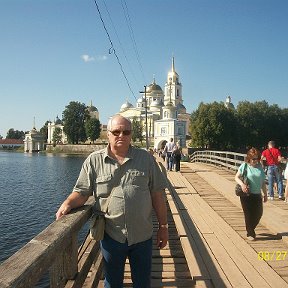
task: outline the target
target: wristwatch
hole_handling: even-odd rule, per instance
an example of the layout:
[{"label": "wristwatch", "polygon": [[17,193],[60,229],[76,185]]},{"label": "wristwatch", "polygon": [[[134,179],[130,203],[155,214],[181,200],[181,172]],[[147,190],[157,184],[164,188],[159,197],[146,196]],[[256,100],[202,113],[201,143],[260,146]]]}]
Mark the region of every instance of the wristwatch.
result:
[{"label": "wristwatch", "polygon": [[159,228],[164,228],[168,229],[168,223],[164,224],[159,224]]}]

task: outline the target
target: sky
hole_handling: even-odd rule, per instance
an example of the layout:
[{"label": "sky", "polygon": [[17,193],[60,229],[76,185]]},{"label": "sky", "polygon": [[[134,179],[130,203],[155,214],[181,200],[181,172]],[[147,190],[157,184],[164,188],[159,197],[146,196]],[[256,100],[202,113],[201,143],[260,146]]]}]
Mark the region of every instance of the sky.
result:
[{"label": "sky", "polygon": [[255,102],[265,100],[271,105],[276,104],[283,108],[287,108],[288,84],[288,16],[288,0],[113,0],[0,0],[0,134],[5,138],[9,129],[28,131],[35,126],[38,131],[48,120],[53,121],[57,116],[61,119],[65,107],[72,101],[96,106],[100,115],[100,122],[106,125],[110,116],[118,112],[122,104],[128,101],[134,105],[144,89],[144,85],[150,85],[154,81],[164,89],[167,74],[171,69],[172,57],[175,57],[175,68],[182,84],[183,101],[188,113],[195,111],[201,102],[206,103],[225,101],[226,97],[230,95],[235,108],[240,101]]}]

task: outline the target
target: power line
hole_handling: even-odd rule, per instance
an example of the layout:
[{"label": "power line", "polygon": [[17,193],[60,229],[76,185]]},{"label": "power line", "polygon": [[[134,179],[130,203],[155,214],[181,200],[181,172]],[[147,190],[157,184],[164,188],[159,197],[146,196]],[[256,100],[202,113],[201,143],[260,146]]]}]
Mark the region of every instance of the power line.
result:
[{"label": "power line", "polygon": [[[144,74],[142,65],[140,59],[139,53],[136,42],[134,35],[131,19],[129,13],[127,4],[125,0],[121,0],[121,3],[124,13],[127,25],[130,32],[130,37],[132,41],[135,54],[141,71],[144,82],[145,84],[146,82],[145,76]],[[123,5],[124,2],[124,7]]]},{"label": "power line", "polygon": [[130,84],[126,75],[123,69],[123,67],[117,54],[115,49],[111,38],[105,24],[103,19],[98,5],[96,0],[94,0],[94,2],[96,6],[101,21],[108,38],[111,45],[111,47],[109,49],[109,54],[114,54],[120,67],[122,73],[130,90],[130,91],[135,99],[136,101],[137,99],[134,94],[134,93],[131,88]]},{"label": "power line", "polygon": [[137,80],[133,69],[127,56],[124,48],[120,40],[120,38],[117,32],[117,30],[114,24],[111,16],[105,1],[103,0],[104,5],[107,13],[111,22],[114,32],[117,38],[122,52],[126,60],[130,71],[136,83],[138,83],[138,86],[140,86],[138,81]]}]

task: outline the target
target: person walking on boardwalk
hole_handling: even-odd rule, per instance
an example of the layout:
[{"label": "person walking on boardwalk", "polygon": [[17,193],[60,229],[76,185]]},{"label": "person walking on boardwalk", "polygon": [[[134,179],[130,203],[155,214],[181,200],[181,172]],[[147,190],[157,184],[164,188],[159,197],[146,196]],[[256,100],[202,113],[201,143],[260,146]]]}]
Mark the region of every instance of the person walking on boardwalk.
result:
[{"label": "person walking on boardwalk", "polygon": [[[256,236],[255,230],[262,216],[263,212],[263,201],[267,203],[267,191],[265,181],[265,174],[261,164],[259,162],[261,157],[261,153],[255,148],[251,148],[248,152],[244,163],[241,164],[235,176],[235,180],[241,187],[243,192],[247,194],[247,196],[240,197],[241,204],[244,214],[245,221],[247,234],[247,239],[251,241],[255,240]],[[241,179],[241,175],[243,175],[244,169],[246,169],[248,181],[248,185],[245,185]],[[261,189],[264,195],[262,199]]]},{"label": "person walking on boardwalk", "polygon": [[133,287],[150,287],[152,252],[152,234],[153,230],[152,213],[153,207],[159,223],[157,234],[157,246],[161,249],[166,246],[168,239],[167,211],[164,190],[166,186],[166,181],[155,160],[148,152],[131,146],[131,121],[119,115],[115,115],[109,121],[107,126],[108,146],[104,149],[91,153],[84,162],[78,179],[72,193],[68,197],[62,204],[56,214],[56,220],[68,213],[72,209],[82,206],[93,193],[95,197],[95,204],[100,209],[104,205],[113,187],[114,187],[105,217],[105,228],[104,239],[100,241],[104,262],[104,287],[123,287],[125,261],[128,256],[131,269]]},{"label": "person walking on boardwalk", "polygon": [[278,196],[280,200],[284,200],[283,189],[283,185],[281,172],[278,167],[279,163],[280,163],[282,158],[279,149],[275,148],[275,142],[273,141],[269,141],[268,144],[268,148],[262,152],[261,159],[262,164],[265,157],[268,167],[267,173],[268,181],[268,193],[269,191],[268,199],[270,200],[274,200],[274,188],[273,190],[274,183],[274,179],[276,180],[278,192]]},{"label": "person walking on boardwalk", "polygon": [[176,172],[180,171],[180,164],[182,153],[181,154],[181,149],[178,144],[176,144],[173,149],[172,155],[175,166],[175,170]]},{"label": "person walking on boardwalk", "polygon": [[170,138],[170,142],[167,142],[164,149],[166,155],[167,171],[172,171],[173,169],[174,160],[172,156],[172,154],[173,150],[176,145],[173,141],[173,138]]}]

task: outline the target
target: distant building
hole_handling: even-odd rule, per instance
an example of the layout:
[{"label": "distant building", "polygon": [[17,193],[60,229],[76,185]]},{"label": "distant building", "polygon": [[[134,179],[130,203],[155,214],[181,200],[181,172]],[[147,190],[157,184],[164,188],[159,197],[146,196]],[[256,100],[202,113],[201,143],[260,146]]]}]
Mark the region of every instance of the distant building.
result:
[{"label": "distant building", "polygon": [[233,109],[234,111],[235,108],[231,100],[231,96],[228,96],[226,99],[225,104],[224,104],[226,108],[231,109]]},{"label": "distant building", "polygon": [[29,131],[29,132],[25,134],[24,145],[24,152],[29,152],[29,153],[42,151],[45,150],[45,136],[39,132],[37,131],[35,127],[33,127],[33,129]]},{"label": "distant building", "polygon": [[175,71],[174,56],[172,59],[172,67],[168,74],[164,92],[160,86],[156,84],[155,79],[153,81],[146,89],[146,102],[145,99],[145,95],[142,94],[136,103],[135,107],[127,101],[121,106],[119,114],[131,120],[135,119],[140,122],[143,127],[144,135],[146,137],[146,113],[145,109],[147,100],[147,127],[149,143],[153,139],[155,149],[160,149],[171,137],[183,147],[186,147],[186,135],[188,135],[190,114],[186,113],[186,108],[183,104],[182,91],[182,85],[179,80],[179,74]]},{"label": "distant building", "polygon": [[[48,131],[47,144],[53,144],[53,135],[54,131],[58,128],[60,129],[61,137],[60,143],[57,144],[68,144],[67,135],[63,132],[64,124],[61,119],[60,121],[58,115],[55,120],[52,122],[48,122],[48,128],[47,126]],[[99,120],[99,113],[97,108],[96,107],[92,105],[92,101],[91,100],[90,106],[87,107],[87,111],[88,111],[91,118],[95,118]]]},{"label": "distant building", "polygon": [[61,132],[61,138],[60,143],[62,144],[66,144],[67,142],[67,137],[63,130],[64,126],[62,122],[58,117],[58,114],[56,118],[53,122],[48,122],[47,130],[48,130],[47,144],[53,144],[53,134],[57,127],[58,128],[59,128]]},{"label": "distant building", "polygon": [[0,149],[6,149],[10,150],[19,148],[24,146],[24,142],[23,139],[9,139],[5,138],[7,139],[0,139]]},{"label": "distant building", "polygon": [[91,100],[90,105],[87,109],[91,118],[94,118],[99,120],[99,113],[98,109],[94,106],[93,107],[92,102]]}]

